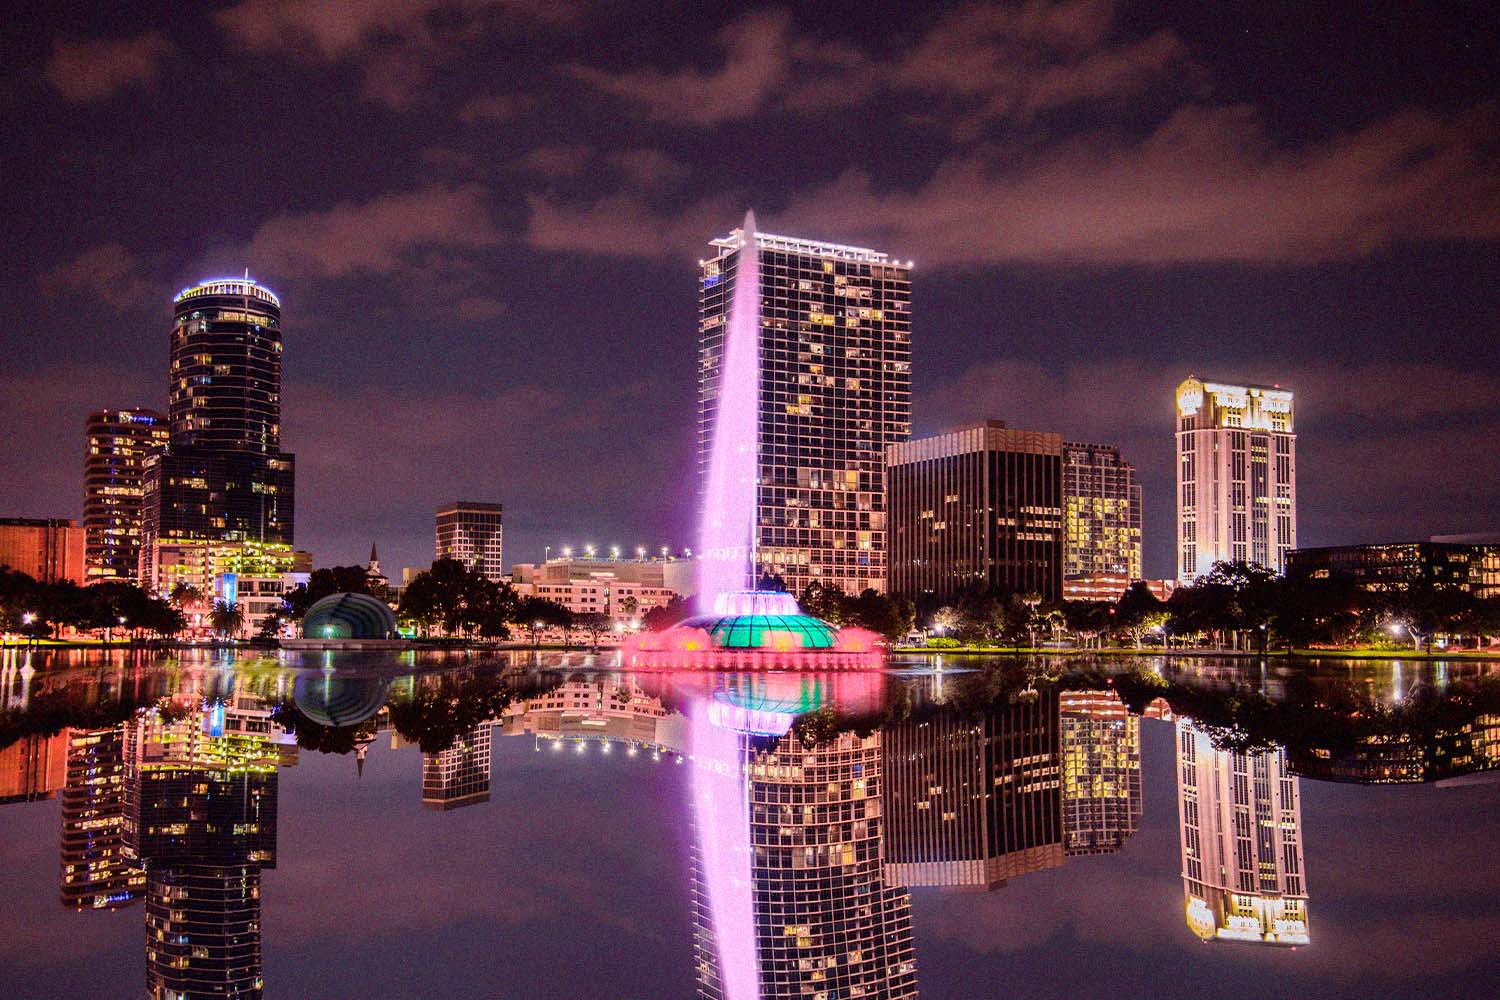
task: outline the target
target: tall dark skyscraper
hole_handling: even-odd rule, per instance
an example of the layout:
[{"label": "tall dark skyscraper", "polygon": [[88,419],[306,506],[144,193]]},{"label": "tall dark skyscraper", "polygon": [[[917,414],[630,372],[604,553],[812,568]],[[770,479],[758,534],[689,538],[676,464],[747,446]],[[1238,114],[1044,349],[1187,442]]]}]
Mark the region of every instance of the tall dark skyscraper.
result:
[{"label": "tall dark skyscraper", "polygon": [[886,726],[880,731],[885,749],[882,775],[885,799],[885,878],[891,885],[998,888],[1014,877],[1062,865],[1065,859],[1060,760],[1059,695],[1048,689],[1035,698],[996,706],[972,719],[946,707],[921,718]]},{"label": "tall dark skyscraper", "polygon": [[246,277],[207,281],[184,289],[175,298],[170,353],[170,414],[172,443],[177,446],[273,454],[279,451],[281,374],[283,349],[279,300],[273,292]]},{"label": "tall dark skyscraper", "polygon": [[66,783],[62,795],[60,898],[63,906],[70,909],[119,909],[130,905],[144,894],[146,878],[142,866],[125,856],[123,834],[125,802],[125,768],[124,749],[126,724],[102,729],[73,729],[68,734]]},{"label": "tall dark skyscraper", "polygon": [[155,411],[137,408],[97,411],[88,415],[86,431],[84,528],[86,532],[85,568],[88,582],[137,581],[139,574],[145,469],[148,456],[168,442],[168,418]]},{"label": "tall dark skyscraper", "polygon": [[289,546],[293,539],[294,497],[294,458],[280,449],[282,334],[279,299],[268,289],[247,277],[209,280],[182,290],[175,299],[171,346],[169,444],[149,457],[145,468],[142,569],[145,583],[160,587],[157,546],[206,542],[249,542]]},{"label": "tall dark skyscraper", "polygon": [[260,898],[262,869],[276,866],[277,749],[265,735],[240,731],[225,722],[222,703],[175,722],[164,722],[157,713],[146,713],[125,727],[126,797],[123,831],[126,856],[146,868],[146,962],[147,996],[160,1000],[213,996],[234,1000],[255,1000],[262,996]]},{"label": "tall dark skyscraper", "polygon": [[1064,552],[1062,526],[1062,440],[1059,434],[1011,429],[993,420],[889,447],[886,452],[890,526],[890,590],[909,597],[951,601],[966,590],[1039,595],[1046,602],[1061,598]]},{"label": "tall dark skyscraper", "polygon": [[[761,294],[758,424],[758,486],[753,559],[755,571],[779,574],[794,593],[813,581],[855,592],[885,588],[886,538],[883,452],[887,445],[906,440],[910,433],[910,265],[869,249],[759,233],[754,235]],[[726,323],[746,236],[742,229],[712,242],[714,256],[700,265],[699,470],[705,483],[716,423]]]}]

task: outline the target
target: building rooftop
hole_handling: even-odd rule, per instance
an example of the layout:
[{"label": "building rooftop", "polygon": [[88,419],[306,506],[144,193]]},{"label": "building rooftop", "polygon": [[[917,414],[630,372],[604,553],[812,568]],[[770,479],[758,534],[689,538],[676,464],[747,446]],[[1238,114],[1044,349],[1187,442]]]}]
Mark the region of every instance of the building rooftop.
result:
[{"label": "building rooftop", "polygon": [[[760,248],[809,255],[910,267],[911,261],[890,260],[887,254],[873,249],[771,234],[763,232],[755,232],[756,242]],[[740,249],[744,244],[744,230],[736,228],[727,236],[712,240],[709,244],[726,253]]]},{"label": "building rooftop", "polygon": [[202,296],[244,296],[270,303],[279,309],[281,305],[279,298],[268,288],[251,279],[247,275],[242,277],[208,278],[181,290],[174,298],[174,305],[187,299]]}]

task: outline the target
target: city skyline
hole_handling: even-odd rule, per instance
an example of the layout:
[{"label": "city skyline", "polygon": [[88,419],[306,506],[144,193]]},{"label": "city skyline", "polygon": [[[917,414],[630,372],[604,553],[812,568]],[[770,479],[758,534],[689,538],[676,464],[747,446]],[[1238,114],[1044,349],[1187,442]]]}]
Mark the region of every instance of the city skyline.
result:
[{"label": "city skyline", "polygon": [[[754,206],[767,230],[883,249],[914,262],[913,433],[920,436],[986,416],[1118,446],[1144,487],[1145,577],[1173,577],[1171,387],[1193,371],[1290,386],[1300,402],[1299,546],[1406,540],[1483,528],[1495,518],[1500,369],[1491,342],[1500,197],[1493,160],[1495,39],[1475,36],[1461,11],[1431,3],[1354,22],[1308,15],[1299,34],[1269,11],[1222,18],[1188,3],[1137,11],[1109,3],[1034,3],[1030,22],[1013,7],[973,4],[912,14],[893,7],[819,21],[770,6],[723,19],[694,11],[668,25],[621,10],[416,4],[387,21],[367,11],[321,20],[297,5],[246,2],[183,13],[158,3],[59,17],[26,10],[0,45],[17,72],[0,97],[9,132],[3,203],[27,262],[0,278],[8,362],[0,383],[0,420],[32,430],[0,441],[0,514],[82,519],[77,465],[36,446],[38,427],[74,427],[97,409],[166,408],[158,377],[167,359],[165,295],[210,275],[250,272],[284,297],[288,336],[283,447],[299,456],[298,542],[325,564],[358,564],[374,537],[392,566],[423,565],[428,512],[451,496],[491,496],[508,507],[509,550],[521,562],[564,540],[681,545],[692,539],[695,301],[683,288],[703,245]],[[213,157],[182,155],[154,138],[190,120]],[[622,42],[611,54],[592,50],[601,32]],[[1342,476],[1351,465],[1367,471],[1357,491]]]}]

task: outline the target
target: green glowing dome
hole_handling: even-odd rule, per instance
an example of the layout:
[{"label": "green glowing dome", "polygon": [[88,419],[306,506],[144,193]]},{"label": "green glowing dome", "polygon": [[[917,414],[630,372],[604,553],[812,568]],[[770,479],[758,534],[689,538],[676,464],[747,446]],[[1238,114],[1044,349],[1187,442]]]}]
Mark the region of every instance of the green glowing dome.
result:
[{"label": "green glowing dome", "polygon": [[397,637],[395,616],[385,603],[370,595],[357,593],[338,593],[323,598],[312,605],[303,620],[303,636],[312,639],[389,639]]},{"label": "green glowing dome", "polygon": [[712,614],[697,616],[683,621],[677,628],[697,628],[707,632],[714,647],[725,649],[780,649],[790,651],[798,649],[830,649],[836,647],[837,629],[823,620],[803,614],[759,614],[725,615]]}]

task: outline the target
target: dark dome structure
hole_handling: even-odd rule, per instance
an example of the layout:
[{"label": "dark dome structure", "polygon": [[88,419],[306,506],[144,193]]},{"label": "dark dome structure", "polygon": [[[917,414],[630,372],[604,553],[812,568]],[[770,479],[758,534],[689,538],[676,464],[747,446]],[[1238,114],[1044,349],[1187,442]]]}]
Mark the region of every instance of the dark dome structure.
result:
[{"label": "dark dome structure", "polygon": [[398,639],[396,618],[388,605],[373,596],[359,593],[338,593],[323,598],[313,604],[304,618],[302,632],[306,639],[344,639],[383,640]]},{"label": "dark dome structure", "polygon": [[355,726],[375,715],[385,704],[390,682],[379,678],[338,676],[326,670],[322,675],[306,674],[296,677],[292,699],[302,714],[319,725],[332,728]]}]

